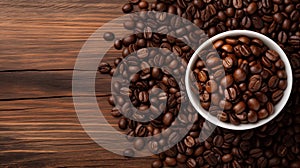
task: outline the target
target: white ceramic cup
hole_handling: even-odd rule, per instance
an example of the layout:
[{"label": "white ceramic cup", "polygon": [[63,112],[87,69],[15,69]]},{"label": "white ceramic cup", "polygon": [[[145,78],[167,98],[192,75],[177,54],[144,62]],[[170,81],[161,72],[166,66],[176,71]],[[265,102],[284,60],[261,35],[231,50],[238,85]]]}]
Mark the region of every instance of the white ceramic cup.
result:
[{"label": "white ceramic cup", "polygon": [[[185,81],[188,96],[190,101],[194,107],[200,114],[203,117],[210,122],[218,126],[229,129],[234,130],[243,130],[252,129],[260,126],[267,123],[277,116],[281,112],[288,100],[291,92],[292,88],[293,79],[291,66],[287,57],[283,50],[271,39],[259,33],[251,31],[245,30],[233,30],[231,31],[227,31],[217,35],[204,42],[195,52],[191,58],[188,64],[186,72]],[[266,118],[259,121],[255,123],[251,123],[236,125],[230,123],[226,123],[221,121],[216,117],[212,115],[207,111],[201,107],[199,100],[196,96],[200,95],[195,95],[191,89],[191,82],[190,75],[193,67],[199,57],[198,53],[205,48],[211,46],[214,41],[228,37],[232,37],[233,36],[246,36],[252,38],[257,38],[263,41],[266,46],[270,49],[277,51],[285,65],[285,69],[287,74],[287,87],[284,91],[284,94],[281,100],[274,107],[274,113]]]}]

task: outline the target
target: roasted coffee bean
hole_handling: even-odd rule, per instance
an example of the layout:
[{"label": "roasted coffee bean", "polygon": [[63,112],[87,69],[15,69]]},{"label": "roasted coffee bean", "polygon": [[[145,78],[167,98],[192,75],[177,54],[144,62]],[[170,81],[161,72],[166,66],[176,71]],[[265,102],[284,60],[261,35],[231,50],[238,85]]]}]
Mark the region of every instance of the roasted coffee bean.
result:
[{"label": "roasted coffee bean", "polygon": [[124,5],[122,9],[124,13],[130,13],[133,9],[133,5],[129,3],[128,3]]},{"label": "roasted coffee bean", "polygon": [[114,33],[110,32],[106,32],[103,34],[103,38],[107,41],[112,41],[116,38],[115,37]]},{"label": "roasted coffee bean", "polygon": [[102,64],[101,62],[99,68],[98,66],[98,71],[101,73],[106,74],[110,72],[111,70],[111,66],[107,63],[102,62]]},{"label": "roasted coffee bean", "polygon": [[260,72],[264,69],[263,68],[260,62],[256,61],[252,61],[252,63],[251,61],[249,65],[250,69],[250,72],[253,74],[257,74],[262,73]]},{"label": "roasted coffee bean", "polygon": [[194,160],[196,159],[191,158],[190,157],[187,161],[186,165],[190,168],[196,168],[197,164],[198,163]]},{"label": "roasted coffee bean", "polygon": [[272,50],[267,50],[266,55],[266,57],[270,60],[274,62],[278,60],[279,59],[279,55],[276,51]]},{"label": "roasted coffee bean", "polygon": [[221,147],[222,146],[224,141],[223,137],[218,135],[219,136],[216,136],[213,140],[213,144],[217,147]]},{"label": "roasted coffee bean", "polygon": [[278,77],[274,75],[274,76],[271,77],[268,82],[268,86],[271,88],[276,88],[277,87],[279,82],[279,78]]},{"label": "roasted coffee bean", "polygon": [[133,157],[135,153],[134,152],[132,149],[126,149],[125,151],[124,149],[123,155],[126,157]]},{"label": "roasted coffee bean", "polygon": [[122,118],[120,119],[118,124],[120,129],[124,130],[127,129],[128,125],[128,120],[124,118]]},{"label": "roasted coffee bean", "polygon": [[140,9],[148,9],[149,4],[148,3],[147,1],[141,1],[141,3],[140,1],[138,5]]},{"label": "roasted coffee bean", "polygon": [[211,93],[215,92],[218,88],[218,84],[213,80],[210,80],[206,82],[206,86],[204,87],[206,87],[206,91],[209,93]]},{"label": "roasted coffee bean", "polygon": [[199,81],[202,82],[206,82],[208,79],[207,73],[206,72],[202,70],[203,71],[201,71],[197,74],[198,78]]},{"label": "roasted coffee bean", "polygon": [[234,80],[232,76],[233,75],[225,75],[227,76],[223,77],[220,83],[224,88],[228,88],[229,87],[233,84]]},{"label": "roasted coffee bean", "polygon": [[184,141],[185,145],[190,148],[192,148],[195,144],[194,138],[190,136],[187,136]]},{"label": "roasted coffee bean", "polygon": [[272,95],[272,101],[275,103],[279,101],[279,99],[280,101],[283,96],[283,91],[282,90],[279,90],[275,91]]},{"label": "roasted coffee bean", "polygon": [[143,103],[144,103],[148,102],[149,98],[148,92],[144,91],[143,91],[139,93],[139,101]]},{"label": "roasted coffee bean", "polygon": [[256,3],[257,2],[254,2],[250,3],[246,9],[246,12],[251,15],[255,13],[256,12],[258,7]]},{"label": "roasted coffee bean", "polygon": [[163,120],[164,125],[168,126],[171,125],[171,124],[173,120],[173,114],[169,112],[164,115]]},{"label": "roasted coffee bean", "polygon": [[162,168],[163,167],[163,163],[159,160],[157,160],[153,162],[151,166],[153,167],[151,168]]},{"label": "roasted coffee bean", "polygon": [[262,92],[256,92],[255,95],[258,101],[264,104],[265,103],[269,100],[268,99],[267,95]]},{"label": "roasted coffee bean", "polygon": [[287,81],[285,80],[280,80],[278,84],[278,88],[284,90],[287,88]]},{"label": "roasted coffee bean", "polygon": [[205,155],[204,158],[208,163],[209,165],[214,166],[218,164],[218,160],[213,153],[208,153],[210,154]]},{"label": "roasted coffee bean", "polygon": [[240,50],[239,50],[242,55],[246,57],[250,56],[251,52],[251,50],[249,46],[245,45],[241,45]]},{"label": "roasted coffee bean", "polygon": [[121,117],[122,115],[119,110],[115,107],[111,110],[111,115],[114,117]]},{"label": "roasted coffee bean", "polygon": [[256,158],[258,158],[263,155],[263,150],[258,148],[254,149],[253,149],[249,151],[250,156]]},{"label": "roasted coffee bean", "polygon": [[258,100],[254,98],[250,98],[247,103],[247,104],[249,108],[250,109],[256,111],[260,109],[260,104]]},{"label": "roasted coffee bean", "polygon": [[166,156],[165,163],[169,166],[174,166],[178,163],[177,162],[175,158],[167,157]]},{"label": "roasted coffee bean", "polygon": [[228,44],[226,44],[224,45],[220,48],[229,53],[233,52],[233,47],[230,45]]},{"label": "roasted coffee bean", "polygon": [[233,102],[234,101],[237,99],[238,93],[237,89],[233,87],[232,87],[225,89],[224,93],[226,100]]},{"label": "roasted coffee bean", "polygon": [[232,106],[232,102],[231,104],[230,102],[225,100],[221,100],[219,103],[219,107],[222,109],[227,110],[231,110]]},{"label": "roasted coffee bean", "polygon": [[235,70],[233,74],[234,80],[237,82],[241,82],[245,81],[245,80],[247,76],[246,72],[242,69],[240,68],[239,68]]},{"label": "roasted coffee bean", "polygon": [[268,117],[268,111],[265,109],[260,109],[262,110],[258,111],[257,115],[258,113],[258,119],[262,120],[260,119],[266,119],[264,118]]},{"label": "roasted coffee bean", "polygon": [[251,92],[255,92],[259,90],[261,88],[262,84],[262,77],[259,75],[254,75],[250,77],[249,81],[248,88]]},{"label": "roasted coffee bean", "polygon": [[280,24],[284,21],[284,16],[280,13],[275,13],[277,14],[274,14],[273,18],[275,19],[273,20]]},{"label": "roasted coffee bean", "polygon": [[221,59],[216,57],[215,57],[211,57],[206,60],[206,65],[208,68],[212,68],[216,66],[221,65],[221,61],[220,63]]},{"label": "roasted coffee bean", "polygon": [[233,58],[228,56],[229,57],[224,58],[223,61],[223,65],[225,69],[229,70],[234,66],[234,62]]},{"label": "roasted coffee bean", "polygon": [[144,140],[141,138],[137,138],[134,142],[134,148],[138,150],[142,150],[145,144]]},{"label": "roasted coffee bean", "polygon": [[257,121],[258,117],[256,112],[252,110],[250,110],[247,115],[249,115],[247,117],[249,122],[252,123],[258,122]]},{"label": "roasted coffee bean", "polygon": [[267,168],[268,161],[265,157],[261,156],[263,157],[258,158],[257,162],[257,166],[260,168]]},{"label": "roasted coffee bean", "polygon": [[201,96],[199,97],[201,102],[206,102],[210,100],[210,94],[207,92],[205,92],[199,95]]},{"label": "roasted coffee bean", "polygon": [[236,104],[233,108],[233,109],[236,114],[240,114],[241,113],[246,109],[246,104],[242,101],[240,101],[240,102]]}]

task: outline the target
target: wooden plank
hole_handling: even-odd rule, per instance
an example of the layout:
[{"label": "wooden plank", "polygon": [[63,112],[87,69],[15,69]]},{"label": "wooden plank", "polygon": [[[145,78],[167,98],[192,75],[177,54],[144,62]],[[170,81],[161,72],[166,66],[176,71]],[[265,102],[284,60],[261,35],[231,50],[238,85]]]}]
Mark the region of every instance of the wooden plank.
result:
[{"label": "wooden plank", "polygon": [[[88,1],[76,0],[54,0],[50,1],[42,0],[37,1],[17,0],[0,0],[0,14],[1,18],[0,27],[0,89],[0,167],[139,167],[151,164],[153,157],[137,158],[129,159],[112,153],[102,148],[91,139],[82,128],[75,112],[72,97],[72,77],[75,60],[82,46],[91,34],[106,22],[123,15],[120,8],[125,1],[117,0],[92,0]],[[97,98],[106,119],[113,127],[117,128],[117,119],[110,115],[110,106],[107,102],[107,97],[110,93],[110,77],[97,73],[95,86]],[[113,59],[120,55],[120,51],[110,50],[104,60],[112,63]]]}]

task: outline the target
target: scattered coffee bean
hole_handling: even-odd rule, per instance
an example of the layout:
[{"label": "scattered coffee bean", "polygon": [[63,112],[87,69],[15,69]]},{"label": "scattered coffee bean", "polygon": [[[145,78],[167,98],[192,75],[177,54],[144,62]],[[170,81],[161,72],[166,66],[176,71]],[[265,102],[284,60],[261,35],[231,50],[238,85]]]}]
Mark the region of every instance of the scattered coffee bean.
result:
[{"label": "scattered coffee bean", "polygon": [[106,32],[103,34],[103,38],[107,41],[112,41],[116,38],[115,37],[114,33],[110,32]]}]

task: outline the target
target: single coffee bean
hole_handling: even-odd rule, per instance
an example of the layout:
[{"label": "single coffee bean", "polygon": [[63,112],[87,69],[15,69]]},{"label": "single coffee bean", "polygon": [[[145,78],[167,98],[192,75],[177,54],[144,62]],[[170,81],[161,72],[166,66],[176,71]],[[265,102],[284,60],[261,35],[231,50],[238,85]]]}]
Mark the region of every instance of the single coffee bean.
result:
[{"label": "single coffee bean", "polygon": [[238,9],[241,8],[242,8],[243,4],[243,1],[241,0],[233,0],[233,6]]},{"label": "single coffee bean", "polygon": [[256,112],[252,110],[250,110],[247,115],[248,121],[251,123],[253,123],[257,122],[258,117]]},{"label": "single coffee bean", "polygon": [[284,21],[284,16],[280,13],[275,13],[277,14],[274,14],[273,18],[275,19],[273,20],[280,24]]},{"label": "single coffee bean", "polygon": [[223,40],[218,40],[214,42],[213,45],[215,49],[218,49],[223,46],[224,42]]},{"label": "single coffee bean", "polygon": [[286,74],[285,70],[281,70],[277,71],[277,74],[278,78],[282,79],[286,79],[287,78],[287,74]]},{"label": "single coffee bean", "polygon": [[251,150],[250,149],[249,153],[251,157],[258,158],[262,156],[263,154],[263,150],[258,148],[256,148]]},{"label": "single coffee bean", "polygon": [[283,90],[287,88],[287,81],[285,80],[280,80],[278,84],[278,88]]},{"label": "single coffee bean", "polygon": [[236,100],[238,95],[238,90],[237,92],[236,88],[232,87],[225,89],[224,93],[226,100],[231,101],[232,102]]},{"label": "single coffee bean", "polygon": [[279,90],[275,91],[272,95],[272,101],[275,103],[279,101],[279,99],[280,101],[283,96],[283,91],[282,90]]},{"label": "single coffee bean", "polygon": [[232,107],[232,103],[229,101],[225,100],[221,100],[219,103],[219,107],[225,110],[230,110]]},{"label": "single coffee bean", "polygon": [[245,81],[245,80],[247,76],[246,72],[242,69],[240,68],[239,68],[235,70],[233,74],[234,80],[237,82],[241,82]]},{"label": "single coffee bean", "polygon": [[124,149],[123,155],[126,157],[133,157],[135,153],[134,152],[132,149],[126,149],[125,151]]},{"label": "single coffee bean", "polygon": [[103,35],[104,40],[108,41],[112,41],[116,38],[115,37],[114,33],[110,32],[105,32]]},{"label": "single coffee bean", "polygon": [[98,66],[98,71],[101,73],[106,74],[110,72],[111,70],[111,66],[107,63],[102,62],[102,64],[101,62],[99,68]]},{"label": "single coffee bean", "polygon": [[230,69],[234,66],[234,62],[233,58],[228,56],[229,57],[224,58],[223,61],[223,65],[225,69],[229,70]]},{"label": "single coffee bean", "polygon": [[251,15],[255,13],[256,12],[258,7],[256,3],[257,2],[254,2],[250,3],[246,9],[246,12]]},{"label": "single coffee bean", "polygon": [[240,114],[241,113],[246,109],[246,104],[242,101],[240,101],[240,102],[236,104],[233,108],[233,109],[236,114]]},{"label": "single coffee bean", "polygon": [[169,166],[174,166],[178,163],[177,162],[175,158],[167,157],[166,156],[165,163]]},{"label": "single coffee bean", "polygon": [[276,51],[272,50],[267,50],[266,55],[266,57],[270,60],[274,62],[278,60],[279,59],[279,55]]},{"label": "single coffee bean", "polygon": [[216,57],[215,57],[211,57],[206,60],[206,64],[208,68],[212,68],[216,66],[221,65],[221,61],[220,63],[221,59]]},{"label": "single coffee bean", "polygon": [[226,112],[222,112],[218,114],[217,117],[219,120],[224,122],[228,121],[228,116]]},{"label": "single coffee bean", "polygon": [[231,45],[227,44],[226,44],[221,47],[224,51],[225,51],[229,53],[233,52],[233,47]]},{"label": "single coffee bean", "polygon": [[209,153],[209,154],[204,156],[204,158],[210,166],[214,166],[218,164],[218,160],[213,153]]},{"label": "single coffee bean", "polygon": [[258,111],[257,115],[258,113],[258,119],[262,120],[260,119],[266,119],[264,118],[268,117],[268,111],[265,109],[260,109],[262,110]]},{"label": "single coffee bean", "polygon": [[258,101],[259,101],[264,104],[265,103],[269,100],[268,99],[267,95],[262,92],[256,92],[255,95]]},{"label": "single coffee bean", "polygon": [[206,82],[206,90],[208,93],[212,93],[216,91],[218,89],[218,85],[214,80],[210,80]]},{"label": "single coffee bean", "polygon": [[128,123],[127,119],[123,118],[120,119],[118,124],[120,129],[124,130],[127,129],[128,125]]},{"label": "single coffee bean", "polygon": [[240,120],[233,114],[230,114],[229,117],[230,122],[235,125],[239,125],[240,124]]},{"label": "single coffee bean", "polygon": [[260,109],[260,104],[258,100],[254,98],[250,98],[247,103],[248,107],[252,110],[256,111]]},{"label": "single coffee bean", "polygon": [[138,5],[140,9],[148,9],[149,4],[148,3],[147,1],[141,1],[141,3],[140,1]]},{"label": "single coffee bean", "polygon": [[251,92],[255,92],[257,91],[261,88],[262,82],[262,77],[259,75],[254,75],[250,77],[249,81],[248,88]]},{"label": "single coffee bean", "polygon": [[250,67],[250,72],[253,74],[257,74],[262,73],[260,72],[264,69],[263,68],[260,62],[256,61],[252,61],[252,63],[251,61],[249,65]]},{"label": "single coffee bean", "polygon": [[281,59],[277,61],[276,60],[275,67],[279,69],[283,69],[285,67],[284,63]]},{"label": "single coffee bean", "polygon": [[194,138],[190,136],[187,136],[184,141],[185,145],[190,148],[192,148],[195,144]]},{"label": "single coffee bean", "polygon": [[133,9],[133,5],[129,3],[126,3],[123,7],[122,9],[124,13],[130,13]]},{"label": "single coffee bean", "polygon": [[142,150],[145,144],[144,140],[142,138],[138,138],[134,141],[134,145],[133,143],[135,149],[140,150]]},{"label": "single coffee bean", "polygon": [[111,110],[111,115],[114,117],[121,117],[122,115],[119,110],[115,107]]},{"label": "single coffee bean", "polygon": [[168,126],[171,125],[171,124],[173,120],[173,114],[169,112],[164,115],[163,120],[164,125]]},{"label": "single coffee bean", "polygon": [[225,88],[226,88],[230,87],[233,83],[234,79],[233,79],[232,75],[227,75],[221,79],[220,84]]},{"label": "single coffee bean", "polygon": [[221,147],[223,144],[224,140],[222,136],[218,135],[213,139],[213,144],[217,147]]},{"label": "single coffee bean", "polygon": [[197,164],[198,163],[194,160],[196,159],[191,158],[190,157],[187,161],[186,165],[190,168],[196,168]]},{"label": "single coffee bean", "polygon": [[268,86],[271,88],[276,88],[277,87],[279,82],[279,78],[278,77],[274,75],[274,76],[271,77],[268,82]]},{"label": "single coffee bean", "polygon": [[153,162],[151,166],[153,167],[151,168],[162,168],[163,167],[163,163],[159,160],[157,160]]},{"label": "single coffee bean", "polygon": [[206,72],[202,70],[203,71],[201,71],[197,74],[198,78],[199,81],[202,82],[206,82],[208,79],[207,73]]}]

